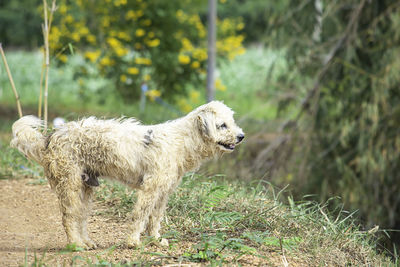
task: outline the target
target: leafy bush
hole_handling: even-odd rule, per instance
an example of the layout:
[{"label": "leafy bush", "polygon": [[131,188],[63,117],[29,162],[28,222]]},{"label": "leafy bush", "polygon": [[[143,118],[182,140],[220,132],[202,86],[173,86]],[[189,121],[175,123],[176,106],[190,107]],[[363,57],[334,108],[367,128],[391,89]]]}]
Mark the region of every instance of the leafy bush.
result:
[{"label": "leafy bush", "polygon": [[[206,45],[207,33],[204,23],[197,14],[189,8],[196,4],[196,0],[186,1],[166,1],[160,0],[144,1],[140,0],[130,1],[123,0],[111,1],[81,1],[71,2],[62,0],[57,11],[50,38],[51,49],[60,61],[66,62],[68,51],[68,44],[83,50],[86,59],[99,68],[104,76],[113,80],[119,92],[128,100],[134,100],[140,95],[141,87],[145,82],[153,90],[151,94],[155,97],[161,95],[170,99],[177,95],[187,94],[189,86],[198,86],[202,84],[205,78],[205,74],[207,55]],[[231,59],[245,51],[242,46],[243,36],[236,34],[238,27],[239,20],[227,18],[219,22],[218,39],[217,45],[219,56]],[[80,75],[87,75],[87,69],[81,68]]]}]

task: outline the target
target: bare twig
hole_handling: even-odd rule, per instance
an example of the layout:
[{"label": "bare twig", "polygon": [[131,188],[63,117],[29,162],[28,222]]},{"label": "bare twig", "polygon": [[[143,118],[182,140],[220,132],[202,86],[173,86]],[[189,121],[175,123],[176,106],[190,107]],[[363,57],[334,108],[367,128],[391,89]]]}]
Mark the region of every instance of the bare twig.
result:
[{"label": "bare twig", "polygon": [[44,10],[44,25],[42,25],[43,34],[44,38],[45,52],[45,71],[44,104],[44,131],[47,131],[48,111],[48,78],[50,65],[49,46],[49,34],[51,26],[53,15],[56,9],[56,3],[55,5],[56,0],[52,0],[52,5],[50,13],[50,17],[48,19],[47,6],[47,0],[43,0]]},{"label": "bare twig", "polygon": [[[43,95],[43,81],[45,69],[45,64],[42,64],[40,80],[39,96],[38,107],[38,118],[41,118],[42,116],[42,105]],[[43,51],[43,61],[45,61],[45,51]]]},{"label": "bare twig", "polygon": [[8,76],[10,83],[16,99],[17,106],[19,117],[23,117],[22,110],[20,102],[20,99],[14,83],[9,67],[3,50],[2,45],[0,42],[0,50],[1,54]]}]

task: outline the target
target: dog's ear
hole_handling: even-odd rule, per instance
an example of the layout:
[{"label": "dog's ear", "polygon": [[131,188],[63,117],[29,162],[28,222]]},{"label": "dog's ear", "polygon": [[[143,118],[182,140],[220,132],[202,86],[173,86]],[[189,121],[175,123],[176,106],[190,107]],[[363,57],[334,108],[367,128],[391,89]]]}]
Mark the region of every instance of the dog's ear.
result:
[{"label": "dog's ear", "polygon": [[197,124],[200,132],[202,136],[208,139],[211,139],[211,134],[212,128],[211,130],[212,125],[211,123],[212,117],[211,119],[212,113],[211,115],[209,111],[201,111],[197,116],[196,121],[197,119]]}]

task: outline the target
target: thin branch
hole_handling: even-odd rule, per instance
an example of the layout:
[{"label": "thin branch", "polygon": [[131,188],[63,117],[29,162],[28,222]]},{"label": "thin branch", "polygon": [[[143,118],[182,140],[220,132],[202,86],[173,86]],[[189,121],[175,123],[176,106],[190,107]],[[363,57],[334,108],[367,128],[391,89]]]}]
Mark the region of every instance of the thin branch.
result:
[{"label": "thin branch", "polygon": [[[38,107],[38,118],[41,118],[42,116],[42,105],[43,97],[43,81],[45,68],[45,64],[42,64],[40,80],[39,96]],[[43,51],[43,61],[45,61],[45,51]]]},{"label": "thin branch", "polygon": [[2,45],[0,42],[0,51],[8,76],[11,86],[15,96],[17,105],[18,113],[20,118],[23,116],[20,102],[20,98],[16,89],[11,73],[2,47]]},{"label": "thin branch", "polygon": [[50,16],[48,19],[47,6],[47,0],[43,0],[44,10],[44,25],[42,25],[42,29],[44,38],[45,52],[45,75],[44,96],[44,131],[47,131],[48,111],[48,78],[50,65],[49,46],[49,34],[54,11],[55,13],[56,7],[55,0],[52,1],[52,6],[50,12]]}]

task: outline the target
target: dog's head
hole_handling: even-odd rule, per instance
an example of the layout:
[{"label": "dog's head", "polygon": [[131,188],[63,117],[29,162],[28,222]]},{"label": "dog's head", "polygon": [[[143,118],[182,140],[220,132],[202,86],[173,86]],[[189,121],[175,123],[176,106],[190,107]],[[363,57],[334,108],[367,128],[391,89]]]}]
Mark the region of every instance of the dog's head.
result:
[{"label": "dog's head", "polygon": [[201,106],[194,111],[197,116],[197,123],[201,134],[204,140],[214,143],[218,151],[223,152],[232,152],[236,146],[244,139],[244,134],[241,128],[237,126],[234,120],[233,115],[234,113],[231,109],[221,102],[217,101],[213,101],[209,103]]}]

